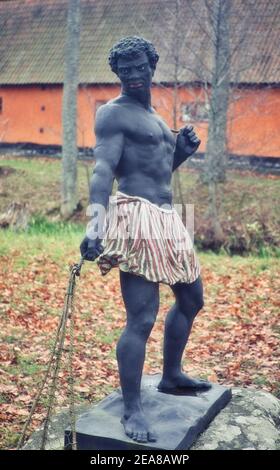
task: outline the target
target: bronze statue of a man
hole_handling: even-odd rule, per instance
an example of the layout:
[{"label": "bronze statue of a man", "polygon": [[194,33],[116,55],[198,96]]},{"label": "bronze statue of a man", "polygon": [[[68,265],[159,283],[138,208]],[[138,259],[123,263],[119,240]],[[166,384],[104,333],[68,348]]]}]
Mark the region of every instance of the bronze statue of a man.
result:
[{"label": "bronze statue of a man", "polygon": [[[158,387],[163,392],[206,389],[211,386],[208,382],[192,379],[182,372],[181,361],[194,319],[203,305],[203,291],[199,265],[190,237],[172,203],[171,178],[174,170],[198,149],[200,141],[190,125],[181,129],[176,138],[151,105],[151,90],[152,80],[159,57],[153,45],[145,39],[133,36],[124,38],[114,45],[109,54],[109,64],[121,81],[121,94],[98,109],[96,117],[96,144],[94,151],[96,162],[91,183],[90,201],[94,208],[104,207],[108,218],[99,217],[98,224],[106,227],[105,238],[85,236],[80,246],[82,257],[91,261],[96,259],[102,274],[106,274],[113,266],[120,266],[120,284],[127,315],[127,323],[117,345],[117,356],[124,407],[122,421],[126,434],[137,442],[155,442],[157,437],[150,427],[141,403],[140,386],[145,355],[146,343],[155,322],[159,307],[159,282],[170,285],[175,297],[175,302],[168,314],[165,322],[163,375]],[[119,182],[114,204],[109,203],[114,178]],[[126,223],[126,237],[116,221]],[[153,235],[143,236],[151,231]]]}]

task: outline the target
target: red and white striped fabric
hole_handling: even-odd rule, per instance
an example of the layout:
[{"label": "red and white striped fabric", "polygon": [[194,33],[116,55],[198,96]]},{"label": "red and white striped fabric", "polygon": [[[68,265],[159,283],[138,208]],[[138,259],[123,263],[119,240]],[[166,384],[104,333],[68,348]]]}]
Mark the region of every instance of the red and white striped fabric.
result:
[{"label": "red and white striped fabric", "polygon": [[97,260],[102,276],[106,274],[114,267],[118,266],[121,270],[141,276],[152,282],[160,282],[170,285],[180,282],[191,283],[197,279],[200,273],[200,266],[190,237],[179,215],[173,206],[171,209],[162,208],[141,197],[128,195],[118,191],[115,196],[111,197],[106,219],[106,234],[103,242],[104,250]]}]

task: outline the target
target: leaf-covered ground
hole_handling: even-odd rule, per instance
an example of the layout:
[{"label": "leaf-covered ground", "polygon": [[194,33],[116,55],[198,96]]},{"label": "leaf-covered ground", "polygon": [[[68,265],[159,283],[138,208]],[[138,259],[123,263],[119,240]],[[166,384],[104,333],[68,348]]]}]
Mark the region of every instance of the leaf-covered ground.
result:
[{"label": "leaf-covered ground", "polygon": [[[49,353],[63,305],[70,264],[79,260],[78,247],[83,234],[29,235],[0,232],[0,332],[1,378],[0,399],[1,435],[0,448],[14,448],[19,432],[22,428],[49,358]],[[272,258],[246,258],[207,254],[200,254],[205,291],[205,306],[196,319],[184,360],[184,369],[190,374],[228,385],[252,386],[264,389],[278,395],[280,386],[278,345],[279,341],[279,309],[280,299],[279,260]],[[125,312],[120,293],[117,268],[103,279],[94,263],[85,263],[77,287],[75,325],[75,347],[74,366],[76,401],[100,399],[118,385],[118,378],[115,348],[125,322]],[[146,374],[160,372],[162,363],[162,345],[164,318],[173,300],[171,290],[166,286],[161,286],[161,306],[157,321],[148,343],[145,367]],[[57,398],[57,406],[66,405],[67,371],[63,362]],[[46,396],[41,402],[30,431],[39,425],[44,417]]]}]

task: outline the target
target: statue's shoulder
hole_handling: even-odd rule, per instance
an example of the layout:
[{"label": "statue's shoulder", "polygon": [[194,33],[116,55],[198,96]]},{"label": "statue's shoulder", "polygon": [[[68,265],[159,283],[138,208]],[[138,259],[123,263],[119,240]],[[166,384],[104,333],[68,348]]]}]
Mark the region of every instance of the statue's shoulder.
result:
[{"label": "statue's shoulder", "polygon": [[124,113],[128,111],[133,107],[133,109],[135,109],[134,106],[135,103],[127,96],[123,95],[119,95],[119,96],[107,102],[104,106],[109,106],[110,108],[114,108],[116,111],[118,108],[119,112],[120,112]]},{"label": "statue's shoulder", "polygon": [[96,116],[97,119],[104,118],[112,116],[117,117],[117,114],[118,115],[123,112],[123,107],[124,109],[122,97],[117,97],[100,106],[97,111]]},{"label": "statue's shoulder", "polygon": [[122,125],[123,121],[122,117],[124,113],[123,107],[121,103],[119,103],[118,98],[106,102],[108,103],[100,106],[96,112],[95,125],[95,131],[97,132],[103,129],[110,127],[110,129],[122,130]]}]

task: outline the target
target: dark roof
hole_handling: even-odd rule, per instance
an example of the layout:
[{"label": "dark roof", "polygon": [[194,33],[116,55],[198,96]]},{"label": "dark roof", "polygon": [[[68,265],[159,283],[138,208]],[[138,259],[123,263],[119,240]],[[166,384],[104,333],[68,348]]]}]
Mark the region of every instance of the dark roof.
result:
[{"label": "dark roof", "polygon": [[[208,12],[203,0],[81,0],[81,32],[80,83],[114,83],[118,81],[108,66],[107,57],[110,47],[120,38],[131,34],[144,36],[154,43],[160,54],[160,59],[155,77],[156,82],[174,82],[174,50],[178,51],[179,66],[178,77],[181,82],[210,81],[213,51]],[[13,0],[0,2],[0,84],[25,84],[40,83],[51,84],[63,82],[63,56],[65,40],[67,13],[67,0]],[[280,43],[280,0],[233,0],[230,18],[231,26],[231,45],[232,51],[231,82],[247,84],[279,83]],[[176,5],[179,5],[179,13],[176,20]],[[206,0],[211,4],[214,0]]]}]

